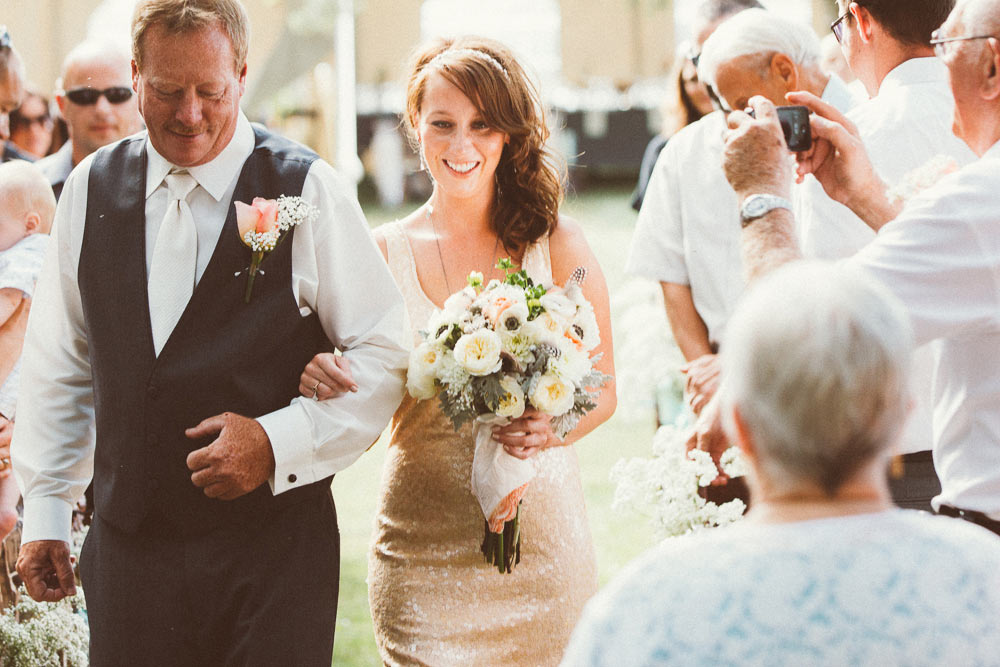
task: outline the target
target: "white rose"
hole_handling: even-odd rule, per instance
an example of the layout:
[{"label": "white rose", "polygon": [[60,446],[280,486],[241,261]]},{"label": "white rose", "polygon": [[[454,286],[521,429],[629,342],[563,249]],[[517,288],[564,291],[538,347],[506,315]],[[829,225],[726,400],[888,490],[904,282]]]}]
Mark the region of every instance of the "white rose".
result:
[{"label": "white rose", "polygon": [[521,417],[525,409],[525,396],[523,391],[516,379],[509,375],[503,377],[500,382],[501,387],[506,393],[494,410],[495,414],[499,416],[514,419]]},{"label": "white rose", "polygon": [[499,369],[501,364],[500,352],[502,348],[500,336],[488,328],[481,328],[471,333],[463,335],[457,342],[454,349],[454,355],[459,364],[473,376],[485,376]]},{"label": "white rose", "polygon": [[407,377],[407,389],[411,396],[419,400],[425,400],[433,397],[436,393],[435,379],[437,370],[440,366],[445,353],[440,346],[426,342],[414,349],[410,356]]},{"label": "white rose", "polygon": [[574,387],[555,374],[546,373],[538,381],[530,397],[531,404],[541,412],[554,416],[559,416],[570,410],[574,404]]}]

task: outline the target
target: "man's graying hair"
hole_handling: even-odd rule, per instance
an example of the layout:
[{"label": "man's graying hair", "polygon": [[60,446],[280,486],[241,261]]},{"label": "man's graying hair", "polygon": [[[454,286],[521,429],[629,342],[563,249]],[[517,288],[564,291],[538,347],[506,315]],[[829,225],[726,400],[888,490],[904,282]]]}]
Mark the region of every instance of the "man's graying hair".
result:
[{"label": "man's graying hair", "polygon": [[235,59],[235,70],[240,73],[246,63],[249,41],[249,17],[240,0],[142,0],[136,6],[132,21],[132,56],[138,69],[142,70],[142,41],[147,30],[154,24],[160,24],[170,34],[182,33],[208,27],[219,22],[231,41]]},{"label": "man's graying hair", "polygon": [[756,0],[704,0],[698,7],[696,13],[696,23],[703,25],[708,25],[721,19],[737,13],[746,9],[763,8],[762,4]]}]

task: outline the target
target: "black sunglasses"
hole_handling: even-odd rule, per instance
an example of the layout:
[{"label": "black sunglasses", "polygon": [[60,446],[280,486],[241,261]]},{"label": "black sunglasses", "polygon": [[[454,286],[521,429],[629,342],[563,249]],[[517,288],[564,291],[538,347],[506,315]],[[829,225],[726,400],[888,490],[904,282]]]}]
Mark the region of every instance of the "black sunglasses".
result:
[{"label": "black sunglasses", "polygon": [[112,104],[120,104],[129,100],[132,96],[133,92],[131,88],[125,87],[112,87],[101,90],[87,87],[81,87],[65,91],[65,96],[72,102],[77,105],[86,106],[96,104],[99,99],[102,95]]}]

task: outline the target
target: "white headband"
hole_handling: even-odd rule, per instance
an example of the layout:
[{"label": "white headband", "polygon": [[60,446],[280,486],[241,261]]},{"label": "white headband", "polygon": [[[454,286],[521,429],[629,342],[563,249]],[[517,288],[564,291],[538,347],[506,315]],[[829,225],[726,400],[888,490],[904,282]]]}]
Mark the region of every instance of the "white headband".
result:
[{"label": "white headband", "polygon": [[440,68],[447,65],[446,60],[450,60],[450,56],[465,56],[472,57],[487,63],[498,70],[504,77],[509,77],[507,70],[503,67],[501,63],[488,53],[476,49],[466,48],[444,50],[427,63],[427,67],[433,67]]}]

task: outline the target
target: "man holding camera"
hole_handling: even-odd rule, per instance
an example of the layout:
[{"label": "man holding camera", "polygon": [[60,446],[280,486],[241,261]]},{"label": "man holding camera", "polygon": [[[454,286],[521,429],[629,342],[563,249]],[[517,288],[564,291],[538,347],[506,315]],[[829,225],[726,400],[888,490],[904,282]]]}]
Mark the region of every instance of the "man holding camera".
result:
[{"label": "man holding camera", "polygon": [[[931,41],[937,55],[947,67],[955,106],[953,130],[980,158],[907,202],[905,209],[887,196],[887,186],[869,159],[856,127],[838,112],[809,94],[790,94],[789,100],[813,108],[812,129],[815,140],[812,150],[797,155],[799,175],[813,173],[830,196],[848,207],[877,233],[876,238],[844,263],[846,268],[883,283],[907,305],[918,343],[931,343],[935,360],[934,409],[934,460],[943,488],[933,503],[938,512],[972,521],[1000,534],[1000,359],[996,354],[1000,338],[1000,152],[1000,0],[960,0]],[[753,97],[756,120],[739,111],[730,115],[723,168],[743,206],[742,247],[748,273],[753,277],[801,256],[791,211],[781,206],[752,207],[756,200],[790,196],[792,173],[775,110],[768,99]],[[704,427],[700,445],[713,450],[718,444]]]},{"label": "man holding camera", "polygon": [[[832,25],[833,32],[872,98],[853,108],[846,115],[855,125],[878,173],[891,186],[899,185],[907,174],[935,159],[950,158],[957,169],[976,158],[969,148],[949,131],[954,104],[948,87],[946,66],[935,57],[929,43],[931,32],[947,18],[955,0],[839,0],[840,16]],[[761,59],[775,49],[760,36],[774,33],[789,42],[793,27],[778,30],[769,16],[745,12],[720,28],[705,44],[699,71],[701,78],[715,87],[733,109],[743,109],[752,94],[762,94],[776,105],[785,104],[785,94],[797,88],[782,85],[781,69],[761,77]],[[930,500],[941,491],[931,457],[931,387],[934,362],[930,349],[923,347],[916,351],[913,370],[915,403],[889,482],[894,501],[900,506],[931,511]],[[855,253],[874,238],[874,232],[847,208],[828,197],[811,175],[792,191],[797,229],[804,257],[838,259]],[[804,85],[797,90],[815,91]],[[753,49],[757,53],[738,56]]]}]

